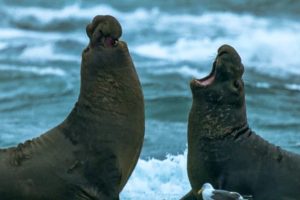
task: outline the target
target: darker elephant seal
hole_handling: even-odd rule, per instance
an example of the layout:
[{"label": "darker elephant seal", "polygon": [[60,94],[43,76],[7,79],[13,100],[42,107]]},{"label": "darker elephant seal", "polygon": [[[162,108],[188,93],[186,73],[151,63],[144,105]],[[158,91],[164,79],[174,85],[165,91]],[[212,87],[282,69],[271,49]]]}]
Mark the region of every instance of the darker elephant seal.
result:
[{"label": "darker elephant seal", "polygon": [[242,78],[244,68],[239,55],[230,45],[225,45],[219,48],[218,54],[213,65],[212,72],[206,78],[191,81],[191,88],[193,96],[193,104],[189,115],[188,130],[188,175],[192,189],[182,200],[195,199],[203,199],[197,193],[203,184],[208,182],[221,189],[236,191],[242,194],[252,195],[254,200],[295,200],[300,199],[300,156],[296,154],[283,150],[276,146],[269,143],[257,135],[248,127],[245,102],[244,85]]},{"label": "darker elephant seal", "polygon": [[81,88],[78,100],[68,117],[60,124],[37,138],[12,148],[0,150],[0,200],[7,200],[99,200],[108,200],[119,199],[119,194],[126,183],[136,164],[142,147],[144,135],[144,101],[140,83],[127,47],[126,43],[118,40],[122,33],[121,25],[113,16],[96,16],[86,30],[90,40],[88,47],[82,52],[81,77]]}]

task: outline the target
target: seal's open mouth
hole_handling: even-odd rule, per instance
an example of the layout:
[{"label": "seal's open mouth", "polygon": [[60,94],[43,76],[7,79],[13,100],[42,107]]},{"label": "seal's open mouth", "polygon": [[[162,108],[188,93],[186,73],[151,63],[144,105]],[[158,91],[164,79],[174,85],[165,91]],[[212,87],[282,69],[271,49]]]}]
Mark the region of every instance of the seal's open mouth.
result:
[{"label": "seal's open mouth", "polygon": [[87,26],[86,30],[87,34],[90,39],[90,47],[99,49],[108,48],[112,48],[118,46],[118,41],[122,34],[122,28],[119,22],[114,17],[107,15],[99,15],[95,17],[94,17],[93,21]]},{"label": "seal's open mouth", "polygon": [[243,74],[244,68],[241,62],[241,60],[238,54],[233,47],[232,47],[228,45],[222,45],[218,50],[218,54],[213,64],[212,70],[210,74],[207,76],[201,79],[196,79],[192,80],[191,85],[191,86],[199,88],[204,88],[209,86],[213,84],[216,80],[222,82],[228,80],[236,80],[240,78],[241,78],[242,74]]},{"label": "seal's open mouth", "polygon": [[216,60],[213,65],[212,71],[211,71],[209,75],[201,79],[194,79],[192,82],[192,84],[194,84],[199,87],[205,87],[212,84],[214,82],[216,73]]},{"label": "seal's open mouth", "polygon": [[100,34],[104,36],[99,37],[99,38],[97,42],[97,45],[108,48],[116,47],[118,44],[119,39],[112,36],[105,36],[102,34]]}]

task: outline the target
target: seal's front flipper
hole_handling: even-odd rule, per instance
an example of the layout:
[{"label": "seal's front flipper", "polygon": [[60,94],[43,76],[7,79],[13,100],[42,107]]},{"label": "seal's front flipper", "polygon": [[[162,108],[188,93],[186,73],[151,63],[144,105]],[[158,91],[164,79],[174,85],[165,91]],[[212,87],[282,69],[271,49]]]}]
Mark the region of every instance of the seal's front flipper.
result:
[{"label": "seal's front flipper", "polygon": [[185,195],[185,196],[180,199],[181,200],[197,200],[197,199],[193,193],[192,190],[190,192]]},{"label": "seal's front flipper", "polygon": [[106,195],[112,197],[109,199],[117,199],[120,191],[120,185],[122,177],[122,170],[119,164],[118,157],[112,149],[104,147],[98,147],[97,151],[94,148],[95,155],[91,156],[85,163],[83,167],[84,171],[85,178],[88,180],[91,185],[97,186],[97,189]]}]

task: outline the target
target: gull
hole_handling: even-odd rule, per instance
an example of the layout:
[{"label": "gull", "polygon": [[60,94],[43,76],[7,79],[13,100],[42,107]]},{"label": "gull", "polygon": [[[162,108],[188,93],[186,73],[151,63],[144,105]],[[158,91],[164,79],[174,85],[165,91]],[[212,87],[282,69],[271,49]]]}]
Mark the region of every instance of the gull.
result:
[{"label": "gull", "polygon": [[236,192],[234,192],[223,190],[218,190],[214,189],[212,185],[210,183],[207,183],[203,184],[202,188],[197,192],[199,196],[202,192],[202,196],[203,200],[245,200],[243,197],[243,196]]}]

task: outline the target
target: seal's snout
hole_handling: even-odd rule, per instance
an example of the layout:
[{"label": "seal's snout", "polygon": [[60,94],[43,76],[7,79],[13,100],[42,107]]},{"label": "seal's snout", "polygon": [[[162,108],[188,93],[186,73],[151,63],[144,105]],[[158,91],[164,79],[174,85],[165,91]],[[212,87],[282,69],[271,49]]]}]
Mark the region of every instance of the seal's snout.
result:
[{"label": "seal's snout", "polygon": [[120,24],[117,19],[112,16],[108,15],[99,15],[95,17],[94,17],[93,21],[86,27],[86,31],[88,36],[90,39],[90,43],[92,47],[100,47],[98,46],[105,47],[113,47],[117,46],[119,38],[121,37],[122,33],[122,28]]},{"label": "seal's snout", "polygon": [[241,59],[239,55],[235,49],[229,45],[222,45],[218,50],[218,54],[215,61],[216,69],[219,79],[221,80],[236,79],[241,78],[242,74],[243,74],[244,70],[243,64],[241,63]]},{"label": "seal's snout", "polygon": [[218,50],[217,55],[213,64],[211,73],[207,76],[201,79],[195,79],[191,81],[191,88],[206,88],[214,84],[215,83],[221,83],[225,81],[232,80],[237,80],[241,78],[244,71],[244,68],[239,55],[235,49],[229,45],[222,45]]},{"label": "seal's snout", "polygon": [[217,59],[224,59],[232,62],[233,63],[237,64],[241,63],[241,59],[239,55],[235,49],[229,45],[225,45],[227,44],[223,45],[218,49],[218,52]]}]

